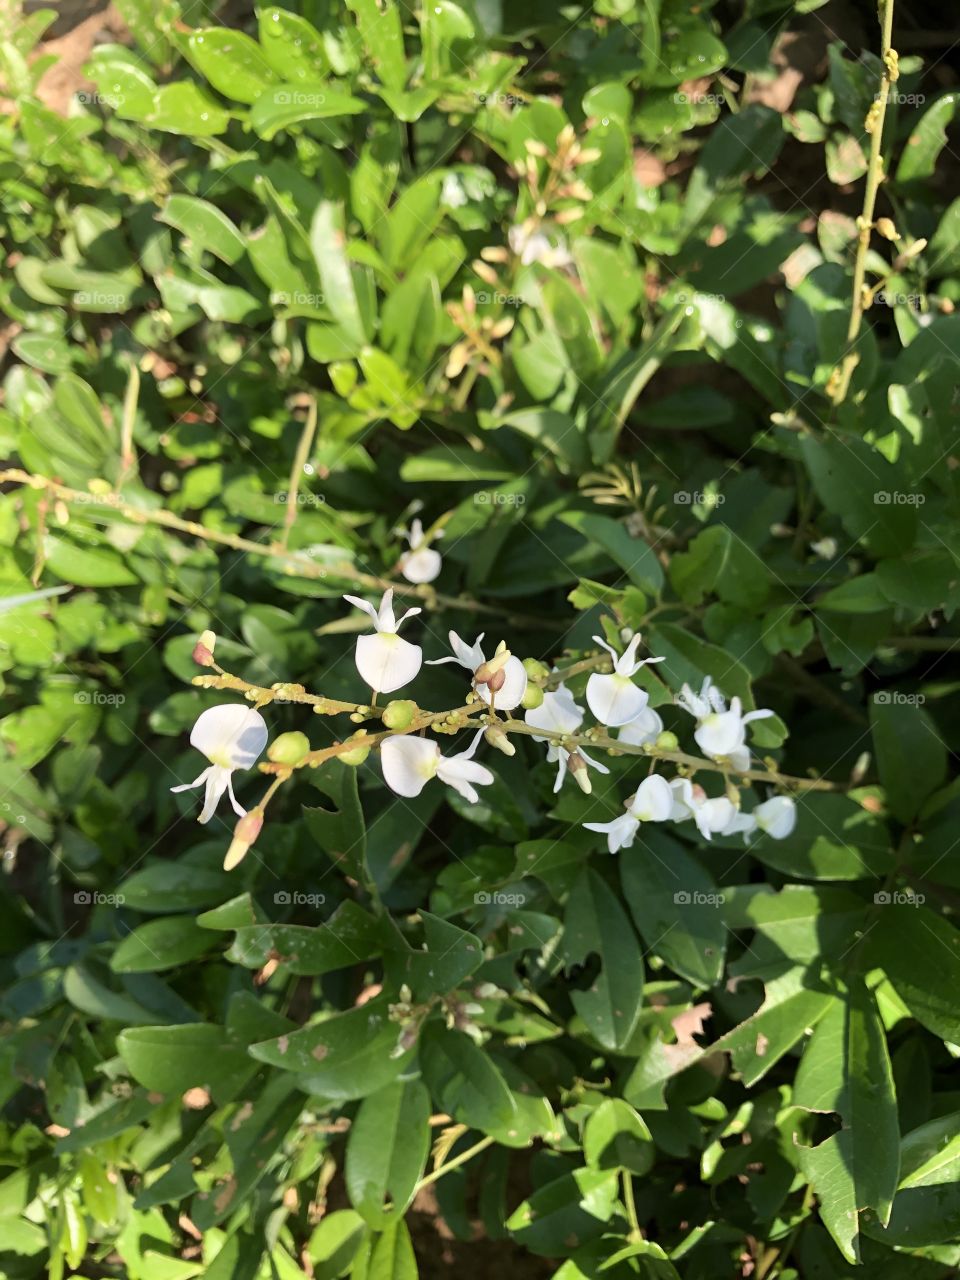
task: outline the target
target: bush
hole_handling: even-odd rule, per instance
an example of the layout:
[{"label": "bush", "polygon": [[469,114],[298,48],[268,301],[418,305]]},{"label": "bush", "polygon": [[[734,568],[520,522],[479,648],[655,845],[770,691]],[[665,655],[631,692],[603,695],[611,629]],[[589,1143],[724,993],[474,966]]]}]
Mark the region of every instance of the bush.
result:
[{"label": "bush", "polygon": [[960,1266],[959,1107],[952,1068],[960,1040],[955,662],[960,514],[956,484],[960,206],[943,198],[955,174],[953,64],[896,52],[899,13],[862,6],[862,46],[827,41],[840,5],[597,1],[592,6],[372,0],[231,9],[201,27],[192,7],[121,0],[129,41],[94,45],[66,118],[42,100],[48,9],[32,13],[2,45],[2,240],[6,260],[0,652],[8,697],[0,728],[4,861],[0,1275],[396,1280],[450,1273],[584,1280],[845,1277],[861,1262],[888,1280],[936,1280]]}]

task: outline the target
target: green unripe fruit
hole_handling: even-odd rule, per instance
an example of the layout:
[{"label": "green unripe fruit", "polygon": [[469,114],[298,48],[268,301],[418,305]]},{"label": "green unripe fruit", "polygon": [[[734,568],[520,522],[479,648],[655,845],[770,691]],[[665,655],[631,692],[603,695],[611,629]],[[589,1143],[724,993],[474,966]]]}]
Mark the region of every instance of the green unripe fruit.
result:
[{"label": "green unripe fruit", "polygon": [[655,746],[660,750],[674,752],[679,749],[679,741],[676,734],[670,731],[664,731],[659,734],[656,740]]},{"label": "green unripe fruit", "polygon": [[365,730],[353,735],[349,741],[356,742],[356,746],[350,750],[339,754],[339,758],[342,763],[356,768],[365,762],[371,750],[370,746],[364,744],[363,739],[367,736]]},{"label": "green unripe fruit", "polygon": [[385,727],[392,730],[405,730],[411,725],[418,710],[417,704],[410,700],[392,700],[384,709],[382,716],[382,722]]},{"label": "green unripe fruit", "polygon": [[523,659],[523,666],[529,680],[538,683],[542,683],[546,681],[550,674],[549,668],[541,661],[531,658]]},{"label": "green unripe fruit", "polygon": [[521,705],[527,710],[534,709],[542,705],[544,698],[544,691],[537,685],[528,683],[523,696]]},{"label": "green unripe fruit", "polygon": [[294,767],[299,764],[310,750],[310,742],[304,733],[297,731],[283,733],[269,744],[267,754],[269,760],[278,764]]}]

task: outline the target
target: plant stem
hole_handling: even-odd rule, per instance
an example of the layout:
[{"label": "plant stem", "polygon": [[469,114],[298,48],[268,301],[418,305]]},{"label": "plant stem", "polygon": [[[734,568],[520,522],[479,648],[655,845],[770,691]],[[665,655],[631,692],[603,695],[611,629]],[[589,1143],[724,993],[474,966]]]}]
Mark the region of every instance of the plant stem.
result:
[{"label": "plant stem", "polygon": [[630,1228],[629,1239],[631,1243],[640,1242],[643,1238],[643,1233],[638,1220],[632,1182],[632,1175],[624,1168],[622,1178],[624,1201]]},{"label": "plant stem", "polygon": [[883,175],[882,138],[890,86],[899,76],[897,53],[892,47],[892,32],[894,0],[880,0],[881,17],[881,56],[883,68],[878,95],[866,118],[865,127],[871,136],[871,140],[862,213],[857,220],[859,232],[855,262],[851,311],[846,338],[846,352],[839,366],[835,367],[826,391],[835,405],[841,404],[847,395],[853,373],[859,361],[859,356],[854,347],[861,329],[865,304],[866,257],[869,251],[877,194]]},{"label": "plant stem", "polygon": [[316,399],[311,397],[306,419],[291,468],[283,532],[280,541],[281,547],[286,550],[290,534],[298,512],[299,488],[305,465],[309,457],[317,425],[317,406]]},{"label": "plant stem", "polygon": [[437,1169],[420,1179],[417,1185],[415,1194],[428,1185],[433,1183],[450,1171],[463,1165],[492,1144],[496,1140],[491,1136],[487,1136],[457,1156],[446,1162]]}]

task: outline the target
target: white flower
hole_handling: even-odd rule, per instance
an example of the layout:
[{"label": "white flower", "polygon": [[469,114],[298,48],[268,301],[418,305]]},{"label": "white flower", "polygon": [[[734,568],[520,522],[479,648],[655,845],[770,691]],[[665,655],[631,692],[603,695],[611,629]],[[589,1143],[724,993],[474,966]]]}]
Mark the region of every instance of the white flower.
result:
[{"label": "white flower", "polygon": [[360,636],[356,643],[355,659],[358,672],[375,693],[390,693],[409,683],[419,672],[422,661],[422,651],[420,647],[400,638],[396,633],[406,619],[420,613],[420,608],[411,608],[397,620],[392,607],[393,593],[392,589],[386,591],[378,609],[365,600],[346,594],[344,599],[369,614],[376,629],[374,634]]},{"label": "white flower", "polygon": [[210,760],[211,764],[192,783],[175,786],[170,791],[179,793],[205,784],[204,804],[198,821],[205,824],[211,819],[220,798],[225,790],[236,814],[243,818],[247,812],[238,803],[233,792],[232,771],[251,768],[265,748],[269,736],[266,723],[258,711],[243,703],[220,704],[203,712],[194,724],[190,737],[191,744]]},{"label": "white flower", "polygon": [[591,711],[599,722],[610,727],[622,726],[637,718],[645,709],[649,699],[647,693],[633,684],[632,677],[646,664],[663,661],[663,657],[637,660],[636,655],[641,639],[637,633],[630,641],[623,655],[619,656],[616,651],[599,636],[593,636],[595,642],[610,653],[614,659],[614,673],[605,675],[597,673],[590,676],[586,691],[586,698]]},{"label": "white flower", "polygon": [[468,204],[468,196],[457,174],[449,171],[444,177],[440,195],[440,203],[449,208],[457,208]]},{"label": "white flower", "polygon": [[[488,684],[484,682],[475,684],[477,694],[489,705],[492,696],[494,708],[504,711],[513,710],[520,705],[527,688],[527,675],[522,662],[511,654],[497,669],[503,674],[503,682],[492,695]],[[454,655],[428,661],[428,665],[439,665],[451,662],[457,663],[475,675],[479,669],[487,664],[481,646],[485,633],[479,635],[473,645],[466,644],[453,630],[447,634]],[[496,656],[490,663],[497,662]]]},{"label": "white flower", "polygon": [[412,521],[407,538],[411,549],[401,557],[399,564],[400,571],[410,583],[421,584],[432,582],[439,575],[442,565],[442,559],[440,553],[425,543],[422,522],[417,518]]},{"label": "white flower", "polygon": [[[561,683],[555,690],[545,692],[541,706],[525,711],[525,722],[533,727],[560,734],[575,733],[582,723],[585,713],[576,703],[572,695]],[[547,759],[549,763],[558,762],[558,773],[553,792],[559,791],[568,770],[571,755],[570,751],[547,738],[534,734],[533,741],[548,742]],[[578,747],[575,753],[587,764],[603,774],[609,773],[609,769],[589,756],[582,748]],[[587,789],[588,780],[585,771],[576,775],[582,789]]]},{"label": "white flower", "polygon": [[836,539],[832,537],[824,537],[810,544],[810,549],[820,558],[826,560],[831,560],[835,558],[838,551],[838,544]]},{"label": "white flower", "polygon": [[694,736],[698,745],[705,754],[715,760],[732,758],[737,768],[748,767],[749,755],[744,756],[745,742],[745,726],[753,721],[770,717],[775,713],[767,709],[752,711],[743,716],[741,699],[734,697],[728,710],[723,696],[707,676],[698,695],[694,693],[688,684],[684,684],[677,698],[677,704],[696,718],[698,723]]},{"label": "white flower", "polygon": [[511,226],[508,232],[508,241],[511,251],[519,257],[522,265],[528,265],[538,262],[546,266],[559,268],[572,265],[573,259],[562,240],[556,247],[533,221],[529,220],[521,224]]},{"label": "white flower", "polygon": [[647,705],[638,716],[620,728],[617,737],[618,741],[630,745],[641,746],[655,742],[663,730],[663,721],[659,714]]},{"label": "white flower", "polygon": [[386,739],[381,748],[381,764],[385,781],[396,794],[412,798],[419,795],[428,781],[435,777],[448,784],[471,803],[477,803],[479,796],[473,784],[490,785],[494,780],[494,776],[489,769],[472,760],[483,730],[479,729],[467,751],[448,757],[442,756],[437,742],[417,736],[400,735]]},{"label": "white flower", "polygon": [[797,819],[795,800],[787,796],[774,796],[754,808],[751,816],[757,829],[775,839],[783,839],[789,836],[795,828]]},{"label": "white flower", "polygon": [[607,835],[608,850],[611,854],[632,845],[642,822],[662,822],[670,819],[673,810],[674,798],[670,785],[660,775],[651,775],[642,782],[634,795],[625,802],[625,814],[608,823],[584,823],[586,829]]},{"label": "white flower", "polygon": [[670,783],[673,799],[671,819],[678,822],[692,818],[702,836],[709,841],[714,834],[729,835],[750,830],[753,824],[752,815],[742,815],[730,799],[725,796],[710,798],[702,787],[686,778],[675,778]]}]

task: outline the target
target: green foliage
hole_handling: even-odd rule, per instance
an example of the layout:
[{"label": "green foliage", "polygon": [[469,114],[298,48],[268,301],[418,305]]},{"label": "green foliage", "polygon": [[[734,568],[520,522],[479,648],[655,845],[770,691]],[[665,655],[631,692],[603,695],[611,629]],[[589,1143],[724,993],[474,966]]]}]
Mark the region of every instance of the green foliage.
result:
[{"label": "green foliage", "polygon": [[[858,1263],[889,1280],[940,1280],[960,1268],[960,993],[957,682],[960,225],[951,62],[902,55],[883,131],[879,223],[865,252],[865,324],[848,338],[861,185],[870,168],[869,114],[884,70],[877,52],[833,43],[786,113],[763,104],[785,33],[823,31],[816,0],[720,4],[357,0],[205,7],[117,0],[131,40],[95,44],[66,117],[38,97],[51,9],[34,12],[0,40],[0,229],[6,272],[0,513],[0,807],[6,876],[0,948],[0,1277],[414,1280],[438,1267],[421,1219],[435,1208],[457,1248],[481,1237],[502,1271],[572,1280],[852,1277]],[[527,658],[531,710],[556,664],[580,703],[590,674],[635,631],[662,661],[636,673],[667,734],[690,739],[680,688],[704,683],[777,714],[751,725],[751,776],[651,741],[645,760],[595,736],[591,795],[564,783],[523,729],[479,747],[493,778],[476,803],[435,781],[412,797],[383,785],[377,734],[436,731],[444,756],[470,681],[460,667],[425,665],[403,694],[371,707],[352,655],[369,622],[340,599],[388,589],[423,612],[404,627],[429,660],[448,656],[448,632]],[[614,860],[584,823],[608,822],[659,759],[754,808],[775,783],[797,795],[796,829],[750,840],[650,824]],[[192,797],[169,794],[198,771],[188,736],[200,713],[252,687],[275,747],[257,772],[237,775],[254,827],[236,828],[224,804],[198,832]],[[405,527],[418,515],[443,566],[427,583],[406,571]],[[196,641],[209,630],[234,684],[218,685]],[[837,395],[837,367],[853,352],[850,388]]]}]

